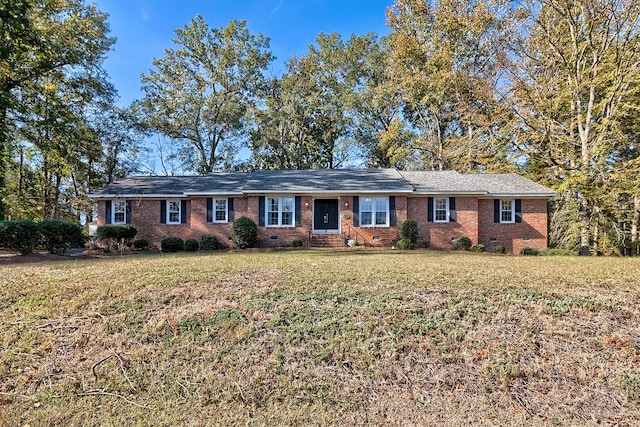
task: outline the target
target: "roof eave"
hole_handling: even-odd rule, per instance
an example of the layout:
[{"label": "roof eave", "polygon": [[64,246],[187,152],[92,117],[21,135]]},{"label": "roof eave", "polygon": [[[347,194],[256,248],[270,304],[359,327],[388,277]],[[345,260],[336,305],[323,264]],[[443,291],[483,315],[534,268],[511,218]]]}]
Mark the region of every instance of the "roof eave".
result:
[{"label": "roof eave", "polygon": [[206,192],[185,192],[184,195],[189,197],[194,196],[242,196],[246,193],[235,191],[219,191],[211,192],[213,191],[208,191]]},{"label": "roof eave", "polygon": [[336,195],[359,194],[412,194],[414,190],[406,189],[401,190],[395,189],[360,190],[354,190],[350,189],[344,190],[327,190],[305,189],[290,190],[274,189],[261,189],[253,190],[244,191],[245,195],[278,194],[291,194],[304,195],[327,194]]},{"label": "roof eave", "polygon": [[147,198],[158,199],[181,198],[185,197],[185,193],[179,194],[144,194],[136,193],[138,194],[116,193],[112,193],[108,194],[90,194],[87,196],[91,199],[97,199],[95,200],[105,199],[125,199],[127,198],[132,199]]},{"label": "roof eave", "polygon": [[503,197],[516,198],[514,197],[527,198],[548,198],[553,197],[557,195],[557,193],[487,193],[486,196],[492,198]]},{"label": "roof eave", "polygon": [[477,196],[483,196],[487,194],[486,192],[476,191],[448,191],[444,190],[426,191],[421,191],[417,190],[412,193],[412,195],[454,195]]}]

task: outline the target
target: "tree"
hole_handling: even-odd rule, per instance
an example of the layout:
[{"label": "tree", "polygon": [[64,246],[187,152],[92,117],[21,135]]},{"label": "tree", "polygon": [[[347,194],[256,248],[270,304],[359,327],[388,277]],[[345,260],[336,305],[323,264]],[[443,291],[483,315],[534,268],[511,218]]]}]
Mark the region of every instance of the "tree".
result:
[{"label": "tree", "polygon": [[83,70],[99,70],[104,55],[115,41],[108,37],[107,15],[97,10],[96,5],[86,6],[82,0],[69,0],[62,2],[55,0],[1,0],[0,7],[0,211],[0,219],[4,217],[5,209],[7,167],[16,149],[16,134],[23,118],[29,117],[33,107],[31,102],[46,95],[53,85],[66,84],[66,78]]},{"label": "tree", "polygon": [[628,101],[637,99],[640,64],[639,26],[640,22],[640,3],[635,0],[595,1],[546,0],[540,1],[523,1],[518,11],[521,21],[517,32],[513,34],[514,43],[512,53],[516,61],[510,77],[517,125],[513,128],[520,131],[516,141],[528,160],[528,168],[558,190],[569,205],[578,206],[577,216],[580,230],[579,244],[582,254],[589,254],[592,241],[594,253],[598,252],[602,224],[613,217],[607,212],[616,203],[611,197],[613,188],[612,171],[621,165],[619,153],[628,150],[630,140],[622,131],[622,123],[630,113],[637,121],[639,109]]},{"label": "tree", "polygon": [[142,120],[149,130],[158,132],[180,144],[184,159],[194,159],[191,169],[202,175],[230,164],[247,129],[247,112],[265,82],[263,74],[273,57],[269,49],[269,40],[260,34],[255,36],[248,31],[245,21],[232,20],[227,27],[211,30],[199,14],[182,28],[176,30],[175,49],[166,49],[163,57],[152,61],[154,68],[142,77],[144,96],[140,103]]},{"label": "tree", "polygon": [[418,0],[396,0],[388,12],[387,20],[392,32],[390,36],[390,59],[388,66],[389,78],[400,90],[404,105],[404,113],[414,134],[407,155],[413,167],[425,169],[470,171],[480,169],[495,169],[503,167],[508,153],[503,149],[499,132],[503,109],[497,90],[504,65],[503,26],[507,16],[506,10],[501,9],[500,2],[491,0],[481,1],[444,0],[437,2]]},{"label": "tree", "polygon": [[344,43],[338,34],[321,34],[316,38],[316,45],[310,45],[307,55],[299,57],[292,57],[287,64],[287,71],[280,79],[273,79],[266,96],[266,103],[254,112],[255,128],[251,133],[253,160],[254,165],[259,168],[292,169],[319,168],[337,168],[348,158],[347,147],[340,147],[340,140],[346,135],[348,118],[345,112],[345,94],[349,92],[349,86],[345,80]]}]

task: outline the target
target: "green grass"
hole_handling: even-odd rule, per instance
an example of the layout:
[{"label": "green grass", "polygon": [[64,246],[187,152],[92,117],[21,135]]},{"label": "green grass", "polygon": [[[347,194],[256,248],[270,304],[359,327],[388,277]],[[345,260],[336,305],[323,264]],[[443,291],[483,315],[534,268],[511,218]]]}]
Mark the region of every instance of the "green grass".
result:
[{"label": "green grass", "polygon": [[640,422],[640,258],[518,257],[468,253],[352,251],[289,251],[269,252],[155,255],[0,266],[0,425],[168,425],[537,425],[634,424]]}]

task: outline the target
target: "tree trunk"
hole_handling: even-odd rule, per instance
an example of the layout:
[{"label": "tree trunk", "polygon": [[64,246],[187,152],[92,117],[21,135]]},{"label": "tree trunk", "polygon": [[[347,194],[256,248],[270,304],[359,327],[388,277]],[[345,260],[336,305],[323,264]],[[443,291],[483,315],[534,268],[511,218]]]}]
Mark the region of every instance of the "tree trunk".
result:
[{"label": "tree trunk", "polygon": [[600,254],[599,237],[599,222],[597,214],[593,220],[593,254],[596,256]]},{"label": "tree trunk", "polygon": [[589,232],[590,219],[589,212],[589,204],[583,194],[582,198],[579,211],[579,218],[581,223],[580,238],[580,256],[586,256],[590,255]]},{"label": "tree trunk", "polygon": [[8,110],[5,104],[0,107],[0,221],[5,219],[5,207],[3,202],[6,184],[6,170],[8,150],[9,133],[8,124]]},{"label": "tree trunk", "polygon": [[640,226],[640,195],[636,195],[634,198],[634,207],[631,228],[631,256],[637,256],[640,251],[640,234],[639,230]]}]

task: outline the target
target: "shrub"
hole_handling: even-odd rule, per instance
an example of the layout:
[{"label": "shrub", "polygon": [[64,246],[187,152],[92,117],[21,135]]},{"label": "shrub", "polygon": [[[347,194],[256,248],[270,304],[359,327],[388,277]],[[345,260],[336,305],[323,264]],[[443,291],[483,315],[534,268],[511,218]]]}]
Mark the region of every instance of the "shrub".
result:
[{"label": "shrub", "polygon": [[175,252],[184,250],[184,242],[181,238],[175,237],[167,237],[161,241],[161,247],[162,251],[169,252]]},{"label": "shrub", "polygon": [[149,245],[149,244],[148,240],[144,239],[138,239],[133,242],[133,244],[134,248],[139,249],[146,249]]},{"label": "shrub", "polygon": [[410,239],[404,238],[399,240],[398,241],[396,245],[398,249],[407,250],[414,249],[415,245]]},{"label": "shrub", "polygon": [[495,253],[502,254],[506,253],[506,249],[504,246],[500,245],[496,245],[493,249],[494,254]]},{"label": "shrub", "polygon": [[218,239],[215,235],[211,234],[205,234],[201,236],[200,244],[200,248],[203,250],[217,250],[221,248],[221,245]]},{"label": "shrub", "polygon": [[428,241],[424,241],[422,245],[424,249],[429,249],[430,247],[430,242]]},{"label": "shrub", "polygon": [[301,239],[294,239],[291,244],[292,247],[302,247],[303,243]]},{"label": "shrub", "polygon": [[467,251],[471,249],[472,243],[471,239],[465,236],[460,236],[453,241],[453,246],[454,250],[462,250]]},{"label": "shrub", "polygon": [[520,250],[520,255],[531,256],[536,256],[540,255],[540,250],[537,248],[529,247],[525,247]]},{"label": "shrub", "polygon": [[485,246],[482,244],[476,244],[470,249],[474,252],[484,252],[485,250]]},{"label": "shrub", "polygon": [[63,221],[51,219],[40,221],[37,225],[39,236],[40,245],[46,249],[49,253],[58,254],[62,254],[67,250],[73,248],[82,247],[86,243],[86,239],[79,224]]},{"label": "shrub", "polygon": [[36,223],[28,219],[18,220],[0,221],[0,247],[18,251],[23,255],[31,253],[35,247],[38,241],[38,231]]},{"label": "shrub", "polygon": [[184,242],[184,250],[190,252],[198,251],[199,247],[199,242],[195,239],[189,239],[185,241]]},{"label": "shrub", "polygon": [[244,216],[237,219],[232,225],[231,234],[232,241],[237,248],[242,249],[253,247],[257,246],[257,227],[254,221],[247,217]]},{"label": "shrub", "polygon": [[412,248],[415,247],[419,232],[417,222],[412,219],[407,219],[402,222],[399,231],[400,236],[402,240],[409,240],[412,244]]},{"label": "shrub", "polygon": [[99,239],[104,241],[109,249],[116,246],[122,251],[137,234],[137,229],[131,225],[125,224],[120,225],[110,225],[98,227],[96,231],[96,234]]}]

